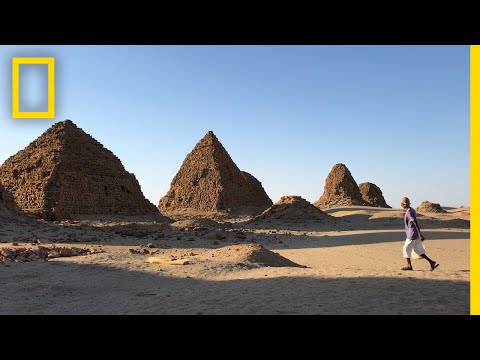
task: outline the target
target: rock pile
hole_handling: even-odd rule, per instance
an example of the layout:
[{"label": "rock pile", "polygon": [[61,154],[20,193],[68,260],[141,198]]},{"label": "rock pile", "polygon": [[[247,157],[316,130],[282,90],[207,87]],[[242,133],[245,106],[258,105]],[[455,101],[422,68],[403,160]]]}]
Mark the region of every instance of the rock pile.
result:
[{"label": "rock pile", "polygon": [[280,200],[262,213],[254,218],[251,222],[257,222],[270,219],[273,220],[280,220],[289,223],[300,223],[310,221],[323,222],[329,219],[330,216],[301,197],[299,196],[283,196]]},{"label": "rock pile", "polygon": [[176,229],[187,230],[192,230],[199,231],[211,229],[219,229],[223,227],[228,226],[227,224],[221,224],[213,220],[207,219],[197,218],[199,219],[190,219],[180,220],[175,222],[170,225]]},{"label": "rock pile", "polygon": [[241,245],[235,245],[219,248],[211,251],[214,258],[225,260],[239,264],[243,264],[264,267],[306,267],[295,263],[257,244],[243,244]]},{"label": "rock pile", "polygon": [[29,249],[25,248],[0,248],[0,263],[17,262],[26,262],[38,260],[46,260],[54,258],[87,255],[103,252],[104,251],[92,248],[60,247],[48,247],[40,246],[37,248],[33,248]]}]

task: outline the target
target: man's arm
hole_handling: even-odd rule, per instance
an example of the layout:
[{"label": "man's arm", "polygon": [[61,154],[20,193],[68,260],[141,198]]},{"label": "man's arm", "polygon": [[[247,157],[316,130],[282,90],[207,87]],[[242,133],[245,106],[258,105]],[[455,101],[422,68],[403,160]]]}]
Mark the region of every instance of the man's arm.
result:
[{"label": "man's arm", "polygon": [[414,219],[412,220],[415,226],[422,242],[423,240],[424,242],[425,238],[421,233],[420,228],[416,219]]}]

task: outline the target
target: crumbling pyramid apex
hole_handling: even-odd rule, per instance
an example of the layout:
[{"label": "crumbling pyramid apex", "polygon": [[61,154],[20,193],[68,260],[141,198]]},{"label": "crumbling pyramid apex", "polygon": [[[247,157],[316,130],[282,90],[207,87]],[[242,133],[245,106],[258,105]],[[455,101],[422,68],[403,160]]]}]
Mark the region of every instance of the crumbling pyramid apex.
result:
[{"label": "crumbling pyramid apex", "polygon": [[139,184],[134,175],[126,171],[121,162],[112,152],[69,120],[66,120],[55,124],[25,148],[5,161],[0,168],[0,182],[12,195],[16,203],[21,209],[38,213],[48,213],[50,218],[61,218],[77,214],[105,214],[138,215],[155,212],[156,208],[143,195]]},{"label": "crumbling pyramid apex", "polygon": [[346,165],[342,163],[334,165],[326,179],[324,188],[324,192],[320,199],[315,202],[314,205],[322,209],[332,208],[338,206],[364,205],[368,205],[362,198],[359,187],[358,186]]},{"label": "crumbling pyramid apex", "polygon": [[163,213],[183,209],[192,209],[206,211],[234,211],[241,208],[249,208],[262,210],[273,204],[259,181],[253,176],[239,169],[213,132],[209,131],[196,145],[183,162],[178,172],[172,181],[170,189],[167,194],[160,201],[158,207]]}]

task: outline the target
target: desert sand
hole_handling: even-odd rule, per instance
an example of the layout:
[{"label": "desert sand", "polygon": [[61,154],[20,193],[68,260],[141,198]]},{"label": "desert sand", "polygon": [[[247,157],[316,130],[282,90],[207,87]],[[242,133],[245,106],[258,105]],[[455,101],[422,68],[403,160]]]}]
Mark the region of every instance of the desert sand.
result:
[{"label": "desert sand", "polygon": [[[250,222],[248,218],[226,219],[197,219],[202,214],[182,212],[181,220],[170,224],[158,216],[116,217],[94,216],[51,222],[29,218],[0,218],[0,250],[25,248],[78,247],[92,250],[87,255],[25,260],[0,256],[0,314],[309,314],[469,314],[470,240],[470,208],[448,209],[446,213],[419,214],[419,223],[426,238],[425,243],[428,255],[441,265],[432,272],[425,260],[413,260],[414,271],[401,271],[406,262],[402,257],[402,248],[405,237],[402,210],[355,206],[328,208],[328,221],[293,218],[273,218]],[[184,265],[148,263],[148,257],[186,261]],[[288,260],[299,265],[292,267]]]}]

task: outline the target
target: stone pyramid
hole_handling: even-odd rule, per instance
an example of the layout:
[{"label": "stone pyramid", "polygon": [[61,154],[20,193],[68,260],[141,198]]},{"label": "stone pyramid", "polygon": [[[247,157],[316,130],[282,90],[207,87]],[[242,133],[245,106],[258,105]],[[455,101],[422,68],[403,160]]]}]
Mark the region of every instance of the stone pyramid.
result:
[{"label": "stone pyramid", "polygon": [[366,182],[359,185],[360,192],[363,200],[370,205],[376,207],[391,208],[386,202],[384,198],[381,190],[378,186],[370,182]]},{"label": "stone pyramid", "polygon": [[432,203],[428,201],[424,201],[416,208],[416,212],[421,213],[447,213],[447,211],[442,208],[439,203]]},{"label": "stone pyramid", "polygon": [[139,184],[134,175],[126,171],[118,158],[101,144],[69,120],[65,120],[54,125],[24,149],[7,159],[0,168],[0,182],[12,195],[17,204],[21,209],[41,214],[51,220],[64,218],[76,214],[105,214],[138,215],[159,211],[143,195]]},{"label": "stone pyramid", "polygon": [[232,211],[249,208],[259,211],[271,206],[272,202],[258,180],[250,174],[240,171],[214,133],[210,131],[198,142],[193,150],[188,154],[171,184],[170,190],[160,201],[158,207],[162,212],[166,212],[183,209],[192,209],[204,211]]},{"label": "stone pyramid", "polygon": [[346,165],[340,163],[335,165],[334,166],[327,177],[324,188],[324,192],[320,199],[315,202],[314,205],[322,209],[330,208],[340,206],[363,205],[368,205],[362,198],[359,188]]},{"label": "stone pyramid", "polygon": [[256,222],[264,220],[280,220],[284,222],[297,223],[301,223],[310,221],[323,222],[331,218],[328,214],[316,207],[306,200],[299,196],[282,196],[280,200],[252,220],[252,222]]}]

